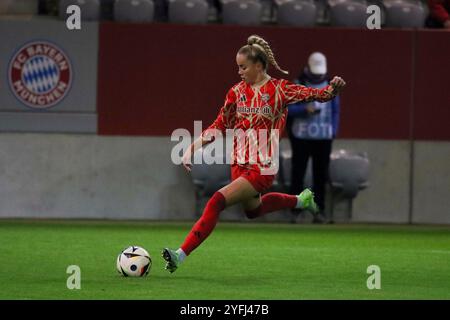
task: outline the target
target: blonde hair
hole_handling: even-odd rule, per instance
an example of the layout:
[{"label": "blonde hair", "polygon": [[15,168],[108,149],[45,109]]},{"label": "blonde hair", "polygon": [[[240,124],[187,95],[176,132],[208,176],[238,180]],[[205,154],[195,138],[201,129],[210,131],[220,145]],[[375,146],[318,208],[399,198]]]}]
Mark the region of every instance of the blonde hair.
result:
[{"label": "blonde hair", "polygon": [[267,70],[268,64],[272,64],[276,69],[285,74],[288,74],[289,72],[281,69],[276,61],[272,50],[269,45],[267,41],[266,41],[261,37],[257,35],[251,35],[247,40],[247,44],[239,49],[238,53],[247,55],[245,56],[254,63],[258,62],[258,61],[262,63],[264,69]]}]

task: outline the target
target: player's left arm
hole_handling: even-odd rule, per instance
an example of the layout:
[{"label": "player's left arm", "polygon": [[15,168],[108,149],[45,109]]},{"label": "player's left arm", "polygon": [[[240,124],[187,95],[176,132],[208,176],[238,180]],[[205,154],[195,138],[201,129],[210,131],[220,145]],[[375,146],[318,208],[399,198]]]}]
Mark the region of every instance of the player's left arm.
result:
[{"label": "player's left arm", "polygon": [[325,102],[334,98],[343,88],[346,84],[342,78],[336,76],[329,82],[331,83],[323,88],[314,88],[296,84],[290,82],[286,82],[284,89],[285,104],[288,104],[298,102],[307,102],[314,101]]}]

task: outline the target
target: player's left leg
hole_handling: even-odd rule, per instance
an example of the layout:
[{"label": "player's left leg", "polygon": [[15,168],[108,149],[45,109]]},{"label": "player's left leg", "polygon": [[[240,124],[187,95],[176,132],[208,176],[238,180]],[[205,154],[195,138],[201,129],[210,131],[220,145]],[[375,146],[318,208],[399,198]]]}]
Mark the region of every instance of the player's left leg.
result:
[{"label": "player's left leg", "polygon": [[317,212],[317,207],[314,200],[314,194],[308,189],[306,189],[298,195],[292,195],[281,193],[274,192],[268,193],[262,196],[259,202],[259,204],[255,201],[248,201],[243,203],[243,205],[246,215],[249,219],[253,219],[264,215],[268,213],[284,209],[295,209],[293,208],[310,210],[313,214]]},{"label": "player's left leg", "polygon": [[[305,209],[313,212],[317,211],[316,205],[314,201],[314,194],[308,189],[306,189],[298,195],[293,195],[275,192],[267,193],[261,197],[251,198],[243,202],[243,206],[247,217],[251,219],[259,217],[268,213],[284,209]],[[254,186],[255,190],[262,192],[271,187],[273,180],[273,176],[262,175],[259,171],[249,171],[244,177]]]}]

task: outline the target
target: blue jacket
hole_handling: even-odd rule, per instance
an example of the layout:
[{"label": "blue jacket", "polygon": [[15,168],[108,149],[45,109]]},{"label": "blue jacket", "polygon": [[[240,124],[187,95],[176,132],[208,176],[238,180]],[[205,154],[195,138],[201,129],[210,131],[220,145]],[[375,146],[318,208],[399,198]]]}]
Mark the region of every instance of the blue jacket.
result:
[{"label": "blue jacket", "polygon": [[[288,115],[287,124],[290,136],[299,139],[309,139],[313,140],[324,139],[330,140],[335,138],[337,134],[339,123],[340,101],[339,96],[337,96],[330,101],[323,103],[318,102],[298,103],[288,105]],[[315,83],[310,83],[306,80],[295,80],[296,83],[311,87],[321,88],[329,84],[329,80],[327,78],[321,82]],[[307,105],[311,105],[318,111],[313,114],[309,114],[306,109]]]}]

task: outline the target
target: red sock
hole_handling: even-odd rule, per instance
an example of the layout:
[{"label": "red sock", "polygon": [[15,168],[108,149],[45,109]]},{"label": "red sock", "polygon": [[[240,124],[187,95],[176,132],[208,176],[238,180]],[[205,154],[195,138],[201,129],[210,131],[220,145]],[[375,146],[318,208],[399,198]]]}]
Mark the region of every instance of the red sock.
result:
[{"label": "red sock", "polygon": [[181,248],[187,256],[204,241],[209,235],[215,227],[219,218],[220,212],[224,209],[226,205],[224,196],[219,192],[215,192],[215,193],[208,202],[201,217],[196,223],[191,230],[181,247]]},{"label": "red sock", "polygon": [[290,195],[281,193],[271,192],[273,193],[268,193],[262,196],[261,201],[261,205],[255,209],[251,210],[247,210],[245,211],[248,218],[253,219],[271,212],[283,209],[290,208],[295,208],[297,204],[297,197],[294,195]]}]

